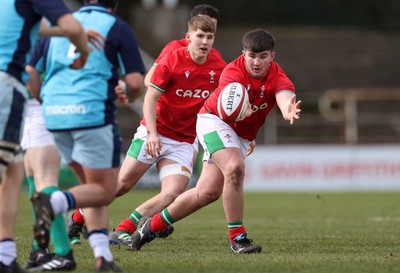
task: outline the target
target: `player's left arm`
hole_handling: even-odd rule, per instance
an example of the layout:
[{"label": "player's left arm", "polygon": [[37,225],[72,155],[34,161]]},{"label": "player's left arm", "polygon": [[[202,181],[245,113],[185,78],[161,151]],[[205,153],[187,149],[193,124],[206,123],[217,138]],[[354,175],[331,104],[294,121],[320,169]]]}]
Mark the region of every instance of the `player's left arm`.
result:
[{"label": "player's left arm", "polygon": [[[46,37],[57,36],[61,37],[66,36],[65,32],[58,26],[50,26],[46,19],[44,18],[43,18],[40,24],[39,32],[40,36]],[[98,50],[100,50],[104,47],[106,38],[102,35],[96,31],[89,29],[84,29],[84,31],[90,44]]]},{"label": "player's left arm", "polygon": [[299,119],[301,110],[300,108],[301,100],[297,101],[296,100],[296,94],[293,92],[289,90],[281,90],[276,95],[275,94],[278,107],[279,107],[284,119],[289,121],[291,125],[292,124],[293,124],[295,120]]},{"label": "player's left arm", "polygon": [[[118,53],[119,65],[122,77],[124,84],[125,93],[129,103],[137,99],[142,96],[144,89],[144,66],[142,58],[140,53],[136,36],[130,27],[124,22],[120,25],[119,32],[118,40],[120,47],[120,49]],[[116,87],[115,92],[119,91]]]},{"label": "player's left arm", "polygon": [[27,83],[27,88],[34,98],[40,102],[41,104],[42,102],[40,96],[40,92],[42,84],[42,80],[40,74],[41,74],[35,67],[28,65],[26,66],[26,70],[29,75]]}]

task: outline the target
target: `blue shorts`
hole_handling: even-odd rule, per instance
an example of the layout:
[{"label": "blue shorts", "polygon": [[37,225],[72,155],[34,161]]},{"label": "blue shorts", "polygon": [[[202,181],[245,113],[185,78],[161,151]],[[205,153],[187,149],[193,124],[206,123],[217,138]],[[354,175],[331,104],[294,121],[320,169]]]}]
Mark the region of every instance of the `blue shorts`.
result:
[{"label": "blue shorts", "polygon": [[13,77],[4,72],[0,71],[0,140],[16,144],[20,143],[22,133],[22,128],[24,113],[25,106],[27,98],[27,92],[25,86]]},{"label": "blue shorts", "polygon": [[93,169],[115,168],[120,166],[121,158],[121,152],[122,140],[120,136],[119,129],[117,125],[110,124],[105,126],[97,128],[77,130],[53,132],[54,140],[62,158],[68,164],[74,161],[85,167]]}]

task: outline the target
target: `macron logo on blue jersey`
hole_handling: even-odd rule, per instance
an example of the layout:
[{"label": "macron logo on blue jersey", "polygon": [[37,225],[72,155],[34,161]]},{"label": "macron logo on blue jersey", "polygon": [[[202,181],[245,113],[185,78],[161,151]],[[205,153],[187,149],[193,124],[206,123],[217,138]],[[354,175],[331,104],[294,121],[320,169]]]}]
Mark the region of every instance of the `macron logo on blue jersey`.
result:
[{"label": "macron logo on blue jersey", "polygon": [[58,105],[46,106],[45,109],[46,115],[62,115],[81,114],[86,114],[86,110],[85,105],[81,104],[71,104],[69,105]]}]

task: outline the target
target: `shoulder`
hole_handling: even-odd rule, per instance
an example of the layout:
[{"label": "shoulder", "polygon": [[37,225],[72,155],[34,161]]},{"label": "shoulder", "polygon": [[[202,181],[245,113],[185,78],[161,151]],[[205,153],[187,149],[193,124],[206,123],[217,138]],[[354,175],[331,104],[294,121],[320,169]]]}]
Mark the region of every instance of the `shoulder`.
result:
[{"label": "shoulder", "polygon": [[163,50],[167,50],[172,51],[176,49],[183,48],[181,47],[185,47],[189,44],[188,43],[186,39],[183,39],[179,40],[175,40],[171,41],[164,46]]},{"label": "shoulder", "polygon": [[213,48],[210,50],[210,56],[212,56],[216,58],[222,59],[223,61],[223,58],[221,54],[217,49]]},{"label": "shoulder", "polygon": [[272,62],[270,68],[271,70],[268,76],[268,80],[274,83],[275,88],[279,91],[280,90],[288,90],[295,91],[295,88],[293,83],[279,65],[278,63],[274,62]]},{"label": "shoulder", "polygon": [[275,62],[271,62],[269,76],[271,78],[276,78],[274,79],[281,78],[288,78],[286,74],[279,64]]},{"label": "shoulder", "polygon": [[64,3],[64,2],[60,0],[48,1],[33,0],[29,1],[15,1],[16,6],[17,10],[18,10],[24,14],[23,16],[25,17],[25,12],[26,2],[31,2],[33,6],[33,8],[31,5],[31,12],[37,12],[44,16],[53,24],[61,17],[64,15],[72,13],[70,11]]},{"label": "shoulder", "polygon": [[184,47],[180,47],[180,48],[173,50],[166,55],[165,58],[165,59],[174,60],[181,60],[186,59],[188,52],[186,48]]}]

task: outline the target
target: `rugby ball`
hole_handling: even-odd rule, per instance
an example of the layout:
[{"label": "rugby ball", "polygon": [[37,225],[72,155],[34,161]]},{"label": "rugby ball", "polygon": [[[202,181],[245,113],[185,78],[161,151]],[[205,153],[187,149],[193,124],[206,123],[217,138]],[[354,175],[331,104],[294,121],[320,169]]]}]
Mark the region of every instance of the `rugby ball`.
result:
[{"label": "rugby ball", "polygon": [[246,89],[241,83],[235,82],[229,84],[223,89],[219,95],[218,100],[218,114],[220,118],[224,121],[228,123],[232,123],[241,120],[244,116],[248,107],[249,101],[248,94]]}]

